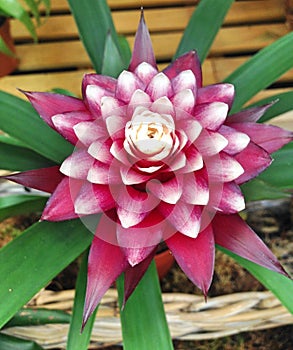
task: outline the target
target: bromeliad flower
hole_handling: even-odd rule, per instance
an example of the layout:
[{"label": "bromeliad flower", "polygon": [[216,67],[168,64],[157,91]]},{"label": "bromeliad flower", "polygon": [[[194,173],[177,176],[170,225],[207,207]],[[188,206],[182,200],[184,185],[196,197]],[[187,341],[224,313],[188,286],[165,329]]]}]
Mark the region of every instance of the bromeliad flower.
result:
[{"label": "bromeliad flower", "polygon": [[233,115],[228,115],[234,96],[234,87],[230,84],[218,84],[202,87],[201,66],[195,51],[185,53],[160,73],[157,68],[148,31],[142,16],[136,37],[132,59],[128,70],[121,73],[117,79],[90,73],[83,78],[81,99],[50,93],[25,92],[28,98],[45,122],[75,146],[75,151],[59,166],[11,175],[8,179],[52,193],[43,212],[42,220],[55,221],[67,220],[79,217],[86,225],[99,214],[99,221],[95,230],[88,263],[88,279],[84,318],[84,323],[94,310],[106,291],[121,273],[125,272],[125,302],[131,294],[149,265],[160,242],[164,240],[184,272],[206,295],[211,283],[214,267],[215,243],[243,257],[272,270],[286,274],[274,256],[238,214],[246,206],[239,185],[253,178],[271,164],[270,154],[291,140],[291,133],[276,127],[255,123],[271,105],[247,109]]}]

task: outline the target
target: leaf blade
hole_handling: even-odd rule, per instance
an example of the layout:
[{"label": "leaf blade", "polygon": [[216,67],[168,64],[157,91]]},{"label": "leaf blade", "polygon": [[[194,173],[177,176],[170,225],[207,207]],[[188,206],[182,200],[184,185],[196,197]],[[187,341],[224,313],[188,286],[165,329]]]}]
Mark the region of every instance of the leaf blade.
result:
[{"label": "leaf blade", "polygon": [[[144,276],[127,302],[124,309],[120,315],[124,346],[124,350],[134,350],[165,349],[163,350],[173,349],[172,340],[169,331],[163,306],[160,288],[155,263],[153,261]],[[120,307],[123,302],[123,276],[120,276],[117,283]],[[140,312],[139,323],[137,320],[137,314],[138,310],[137,305],[140,305]]]},{"label": "leaf blade", "polygon": [[29,148],[54,162],[61,163],[73,150],[73,146],[56,132],[46,125],[29,103],[17,97],[3,91],[0,91],[0,129],[16,139],[21,141]]},{"label": "leaf blade", "polygon": [[67,346],[67,350],[87,350],[90,340],[91,334],[95,319],[96,313],[98,309],[97,307],[88,320],[81,334],[81,330],[84,304],[86,292],[87,270],[87,266],[88,250],[84,254],[77,280],[75,297],[74,301],[73,312],[69,330]]},{"label": "leaf blade", "polygon": [[85,250],[90,244],[92,239],[92,235],[83,225],[79,220],[68,221],[55,223],[49,222],[40,222],[35,224],[14,240],[0,250],[0,274],[1,278],[0,293],[0,297],[3,302],[0,315],[0,328],[26,303],[57,274]]},{"label": "leaf blade", "polygon": [[[193,14],[185,30],[174,57],[174,59],[187,52],[195,49],[197,52],[201,62],[203,62],[208,53],[211,46],[216,35],[224,20],[225,16],[234,0],[201,0]],[[203,30],[203,28],[208,28],[208,30]]]},{"label": "leaf blade", "polygon": [[252,97],[258,92],[271,84],[280,76],[292,67],[293,67],[293,50],[288,50],[288,48],[293,47],[293,31],[277,40],[275,42],[261,50],[237,69],[223,81],[231,83],[235,86],[236,92],[234,103],[232,107],[231,113],[235,113]]}]

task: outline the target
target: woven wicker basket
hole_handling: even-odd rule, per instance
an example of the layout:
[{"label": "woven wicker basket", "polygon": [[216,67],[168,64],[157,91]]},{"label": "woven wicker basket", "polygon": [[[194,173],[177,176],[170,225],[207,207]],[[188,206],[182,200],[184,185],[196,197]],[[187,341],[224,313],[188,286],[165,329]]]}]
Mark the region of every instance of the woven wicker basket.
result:
[{"label": "woven wicker basket", "polygon": [[[168,322],[173,339],[194,340],[211,339],[253,330],[259,330],[293,324],[293,317],[270,292],[244,292],[209,298],[206,304],[201,296],[179,293],[163,293],[163,299]],[[89,349],[95,349],[116,344],[121,344],[122,338],[116,290],[110,289],[106,294],[103,299],[96,318]],[[4,333],[35,341],[46,349],[66,349],[66,341],[69,325],[65,324],[49,324],[51,325],[24,327],[14,327],[3,330]],[[73,306],[74,290],[55,292],[44,290],[37,295],[28,305],[29,307],[65,310],[70,312]]]}]

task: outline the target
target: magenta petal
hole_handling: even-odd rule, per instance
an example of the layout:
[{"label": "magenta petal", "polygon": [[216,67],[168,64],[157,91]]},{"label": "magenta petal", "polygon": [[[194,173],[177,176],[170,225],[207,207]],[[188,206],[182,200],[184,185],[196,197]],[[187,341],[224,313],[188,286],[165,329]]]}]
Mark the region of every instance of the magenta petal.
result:
[{"label": "magenta petal", "polygon": [[191,51],[176,59],[174,62],[165,69],[162,71],[171,79],[175,78],[180,72],[191,69],[190,70],[195,74],[197,88],[200,88],[202,85],[202,79],[201,64],[197,54],[195,51]]},{"label": "magenta petal", "polygon": [[269,154],[262,148],[251,142],[249,144],[243,151],[236,155],[234,157],[242,167],[244,169],[244,173],[236,179],[236,184],[241,184],[255,177],[264,170],[271,164],[272,160]]},{"label": "magenta petal", "polygon": [[146,89],[147,95],[148,93],[151,97],[153,101],[166,96],[169,98],[173,95],[173,90],[171,82],[167,76],[164,73],[160,72],[152,78]]},{"label": "magenta petal", "polygon": [[80,215],[87,215],[94,214],[107,211],[108,210],[114,208],[116,203],[112,195],[111,189],[106,185],[92,184],[86,181],[82,186],[74,202],[75,212]]},{"label": "magenta petal", "polygon": [[119,206],[127,210],[132,211],[138,213],[148,212],[155,208],[159,201],[151,194],[141,191],[137,190],[131,186],[121,186],[118,196],[116,197],[117,203]]},{"label": "magenta petal", "polygon": [[146,181],[149,180],[150,176],[146,174],[140,173],[132,169],[125,166],[121,166],[120,171],[122,180],[125,185],[129,185],[138,184]]},{"label": "magenta petal", "polygon": [[190,114],[191,114],[194,108],[195,102],[195,97],[193,92],[189,89],[185,89],[185,90],[180,91],[173,96],[172,100],[176,114],[176,119],[179,120],[186,119],[190,118]]},{"label": "magenta petal", "polygon": [[101,139],[93,142],[88,149],[88,153],[93,157],[99,161],[110,165],[114,159],[112,154],[110,153],[110,149],[112,144],[112,140],[108,138],[109,139]]},{"label": "magenta petal", "polygon": [[228,110],[228,105],[224,103],[220,102],[213,102],[211,103],[203,104],[195,106],[194,111],[193,113],[196,120],[200,123],[202,127],[215,131],[216,130],[223,124],[227,116]]},{"label": "magenta petal", "polygon": [[194,238],[198,235],[200,229],[201,219],[201,215],[202,211],[200,207],[185,203],[181,201],[176,204],[177,205],[172,205],[161,202],[158,208],[164,217],[174,226],[176,230],[187,236]]},{"label": "magenta petal", "polygon": [[76,135],[80,142],[84,144],[88,148],[92,143],[98,139],[107,137],[107,131],[103,121],[99,120],[97,120],[93,122],[91,121],[84,121],[79,123],[73,127],[73,129]]},{"label": "magenta petal", "polygon": [[145,62],[156,68],[156,60],[154,54],[151,40],[149,32],[144,19],[144,15],[142,10],[139,26],[136,33],[133,51],[131,61],[129,66],[129,70],[133,72],[140,63]]},{"label": "magenta petal", "polygon": [[222,197],[218,206],[217,209],[225,214],[230,214],[239,212],[245,209],[245,202],[240,188],[233,182],[229,182],[231,183],[224,183],[222,189]]},{"label": "magenta petal", "polygon": [[183,170],[184,173],[197,171],[203,167],[203,159],[200,153],[194,145],[193,144],[185,150],[186,161],[186,165]]},{"label": "magenta petal", "polygon": [[205,296],[206,296],[211,283],[214,269],[214,261],[215,253],[214,238],[212,229],[209,225],[205,230],[199,233],[198,237],[194,238],[187,237],[178,232],[166,241],[166,242],[180,267],[191,281],[202,290]]},{"label": "magenta petal", "polygon": [[142,213],[135,212],[127,210],[118,206],[117,209],[117,214],[121,223],[122,227],[127,228],[134,226],[138,224],[146,217],[147,213],[142,212]]},{"label": "magenta petal", "polygon": [[140,80],[144,82],[147,85],[151,80],[158,72],[158,70],[151,65],[145,62],[141,62],[136,68],[134,72],[136,76],[138,76]]},{"label": "magenta petal", "polygon": [[121,177],[119,171],[119,170],[114,164],[110,166],[97,160],[95,160],[88,172],[87,179],[89,181],[96,184],[121,184]]},{"label": "magenta petal", "polygon": [[194,144],[202,155],[205,157],[214,155],[225,149],[226,151],[226,146],[228,145],[228,141],[220,132],[216,132],[207,130],[204,129],[196,140],[195,140]]},{"label": "magenta petal", "polygon": [[233,102],[235,92],[235,88],[232,84],[224,83],[218,83],[220,84],[209,85],[205,87],[200,88],[198,91],[197,100],[197,104],[207,103],[214,102],[222,102],[226,104],[227,104],[230,109]]},{"label": "magenta petal", "polygon": [[[117,224],[117,238],[119,245],[123,250],[126,257],[130,265],[134,266],[138,264],[148,256],[152,251],[160,242],[163,236],[164,223],[159,223],[153,221],[154,225],[151,224],[154,215],[150,215],[150,217],[146,218],[144,223],[138,224],[137,226],[129,228],[124,228]],[[148,227],[144,227],[147,222]]]},{"label": "magenta petal", "polygon": [[189,89],[194,92],[196,91],[196,80],[194,74],[191,70],[187,70],[181,72],[175,77],[172,79],[172,83],[175,94],[176,93],[183,90]]},{"label": "magenta petal", "polygon": [[222,152],[220,154],[209,158],[207,164],[208,178],[210,182],[215,184],[219,184],[223,182],[230,182],[234,180],[239,178],[243,173],[244,175],[244,170],[240,162],[236,157],[232,157]]},{"label": "magenta petal", "polygon": [[78,217],[74,209],[74,200],[80,189],[82,181],[78,180],[72,179],[65,177],[59,184],[49,199],[44,210],[42,215],[41,220],[52,221],[60,221],[72,219]]},{"label": "magenta petal", "polygon": [[94,162],[94,161],[93,157],[89,155],[87,151],[83,149],[79,149],[74,152],[67,158],[65,159],[60,168],[60,171],[64,174],[72,178],[82,179],[86,179],[89,170],[92,166]]},{"label": "magenta petal", "polygon": [[228,125],[232,123],[236,123],[257,122],[260,117],[265,113],[267,109],[271,107],[274,103],[275,102],[260,106],[248,108],[232,115],[228,116],[226,124]]},{"label": "magenta petal", "polygon": [[148,182],[147,185],[147,190],[151,191],[154,195],[155,196],[165,202],[171,204],[176,204],[180,198],[182,193],[182,176],[179,175],[175,177],[175,176],[171,179],[165,182],[160,182],[154,179]]},{"label": "magenta petal", "polygon": [[192,143],[197,139],[200,134],[202,130],[202,127],[199,122],[193,119],[184,119],[186,120],[181,120],[177,123],[178,127],[184,131],[184,134],[181,133],[180,137],[187,135],[188,139],[189,142]]},{"label": "magenta petal", "polygon": [[213,226],[216,244],[218,244],[223,247],[244,258],[269,269],[287,276],[287,274],[282,267],[274,255],[250,227],[242,220],[240,216],[236,214],[232,215],[225,215],[217,214],[213,220]]},{"label": "magenta petal", "polygon": [[286,144],[291,141],[293,137],[293,132],[285,130],[279,127],[265,124],[249,123],[233,123],[231,126],[235,129],[248,135],[253,142],[267,151],[268,153],[272,153],[279,149]]},{"label": "magenta petal", "polygon": [[92,117],[90,113],[86,112],[69,112],[62,114],[58,114],[52,117],[52,121],[56,130],[66,139],[70,142],[75,145],[78,141],[78,139],[74,130],[74,126],[79,123],[84,121],[88,121],[92,119]]},{"label": "magenta petal", "polygon": [[85,97],[84,99],[88,107],[88,108],[95,118],[99,118],[102,114],[101,110],[102,98],[106,97],[107,96],[114,96],[113,92],[107,90],[98,86],[94,85],[87,85],[86,88],[85,93]]},{"label": "magenta petal", "polygon": [[124,270],[127,268],[128,264],[122,251],[118,246],[107,242],[99,238],[99,231],[107,231],[111,235],[115,235],[116,224],[110,220],[104,219],[104,216],[102,216],[91,246],[88,261],[88,274],[86,295],[83,318],[83,325],[84,325],[99,303],[105,293]]},{"label": "magenta petal", "polygon": [[156,251],[155,247],[152,252],[143,260],[137,265],[128,267],[125,271],[124,288],[124,296],[122,310],[130,296],[135,289],[141,279],[146,271],[155,255]]},{"label": "magenta petal", "polygon": [[14,182],[15,182],[29,188],[33,188],[45,192],[52,193],[64,177],[65,176],[59,172],[59,166],[53,166],[53,167],[37,169],[35,170],[30,170],[1,177]]},{"label": "magenta petal", "polygon": [[126,121],[124,117],[118,116],[109,116],[106,120],[106,124],[108,132],[110,136],[113,140],[121,139],[122,137],[124,140],[125,136],[125,126],[127,121]]},{"label": "magenta petal", "polygon": [[135,91],[139,89],[143,91],[144,87],[143,83],[134,73],[127,71],[124,70],[119,76],[118,78],[116,92],[116,98],[124,102],[129,103]]},{"label": "magenta petal", "polygon": [[54,93],[42,92],[26,92],[22,91],[26,96],[29,100],[33,106],[47,124],[53,128],[54,126],[51,119],[53,115],[74,111],[87,111],[82,100],[72,97]]},{"label": "magenta petal", "polygon": [[205,169],[200,170],[195,173],[184,174],[184,178],[183,191],[181,199],[185,202],[190,204],[197,205],[206,205],[209,200],[209,188],[207,179],[207,175]]},{"label": "magenta petal", "polygon": [[92,73],[90,74],[85,74],[82,83],[82,93],[83,97],[85,97],[85,93],[87,85],[95,85],[112,92],[114,93],[116,86],[117,80],[114,78],[107,76]]},{"label": "magenta petal", "polygon": [[228,141],[228,145],[225,147],[224,151],[230,155],[234,155],[239,152],[246,148],[250,141],[250,137],[245,134],[246,133],[240,132],[234,129],[234,123],[232,128],[225,125],[222,125],[218,131]]}]

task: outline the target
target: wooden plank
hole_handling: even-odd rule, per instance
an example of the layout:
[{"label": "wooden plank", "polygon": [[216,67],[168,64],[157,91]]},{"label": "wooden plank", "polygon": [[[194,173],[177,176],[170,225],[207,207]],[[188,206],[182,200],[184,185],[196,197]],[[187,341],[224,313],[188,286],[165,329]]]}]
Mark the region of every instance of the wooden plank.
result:
[{"label": "wooden plank", "polygon": [[[107,0],[108,4],[110,8],[120,9],[129,8],[140,9],[141,6],[146,7],[164,7],[172,5],[173,6],[194,5],[199,1],[195,0]],[[68,11],[69,9],[67,0],[51,0],[51,6],[52,12],[64,11]]]},{"label": "wooden plank", "polygon": [[[241,65],[246,62],[249,58],[250,57],[246,57],[240,56],[238,57],[214,58],[210,58],[211,63],[214,75],[214,79],[217,81],[221,81],[223,80],[234,71]],[[278,81],[284,83],[293,82],[293,69],[291,69],[285,73]]]},{"label": "wooden plank", "polygon": [[[265,8],[259,1],[243,2],[236,2],[228,13],[225,24],[239,24],[281,20],[284,21],[284,10],[279,0],[267,0]],[[160,31],[169,31],[184,30],[194,10],[194,6],[185,6],[187,7],[175,8],[153,9],[146,9],[145,12],[146,21],[151,32]],[[38,36],[40,40],[74,38],[78,36],[77,29],[73,17],[69,14],[65,14],[61,16],[51,15],[42,26],[37,29]],[[135,10],[127,11],[112,11],[113,18],[117,31],[122,34],[134,34],[137,28],[140,12]],[[30,40],[30,36],[19,21],[12,20],[12,31],[13,37],[17,40]]]},{"label": "wooden plank", "polygon": [[[80,68],[89,67],[89,60],[85,51],[80,41],[72,40],[74,41],[20,45],[16,47],[16,52],[20,60],[19,70],[21,71],[68,68],[76,67]],[[243,27],[234,27],[222,28],[218,34],[211,49],[211,55],[221,55],[229,53],[236,53],[256,51],[266,46],[287,33],[286,28],[284,24],[274,24],[270,25],[259,25]],[[155,53],[158,60],[170,60],[174,53],[179,43],[182,33],[176,31],[175,33],[153,34],[152,39]],[[134,36],[127,37],[131,47],[133,46]]]}]

